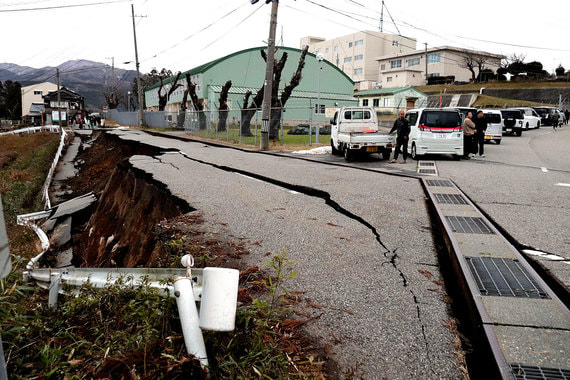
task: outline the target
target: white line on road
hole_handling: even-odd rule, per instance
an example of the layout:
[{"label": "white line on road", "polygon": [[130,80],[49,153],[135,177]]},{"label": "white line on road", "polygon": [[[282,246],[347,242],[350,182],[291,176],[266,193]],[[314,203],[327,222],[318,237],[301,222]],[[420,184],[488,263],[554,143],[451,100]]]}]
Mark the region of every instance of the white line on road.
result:
[{"label": "white line on road", "polygon": [[555,185],[557,186],[570,187],[570,183],[556,183]]},{"label": "white line on road", "polygon": [[546,173],[547,171],[548,173],[548,169],[545,167],[541,167],[542,172]]}]

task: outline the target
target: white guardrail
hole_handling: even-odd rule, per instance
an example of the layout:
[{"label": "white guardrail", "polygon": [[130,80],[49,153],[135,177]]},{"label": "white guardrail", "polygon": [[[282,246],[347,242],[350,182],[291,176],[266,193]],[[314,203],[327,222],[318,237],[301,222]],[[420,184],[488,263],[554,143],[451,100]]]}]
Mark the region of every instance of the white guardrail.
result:
[{"label": "white guardrail", "polygon": [[[152,268],[48,268],[34,269],[31,261],[23,275],[24,282],[34,282],[42,288],[49,289],[48,306],[54,310],[57,306],[57,299],[59,294],[77,295],[78,288],[87,283],[96,288],[102,288],[119,282],[123,288],[146,286],[157,289],[161,295],[175,297],[179,313],[186,350],[197,358],[204,368],[209,364],[201,330],[222,331],[233,331],[235,327],[239,273],[237,269],[217,268],[191,269],[194,261],[191,255],[185,255],[181,260],[186,269]],[[196,302],[201,302],[199,314]]]}]

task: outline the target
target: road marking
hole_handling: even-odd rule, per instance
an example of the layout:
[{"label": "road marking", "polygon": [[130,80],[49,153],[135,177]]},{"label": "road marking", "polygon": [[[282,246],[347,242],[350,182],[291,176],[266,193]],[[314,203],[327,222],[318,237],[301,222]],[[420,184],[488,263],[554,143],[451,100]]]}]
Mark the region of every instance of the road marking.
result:
[{"label": "road marking", "polygon": [[547,171],[548,173],[548,169],[545,167],[541,167],[542,172],[546,173]]},{"label": "road marking", "polygon": [[557,186],[570,187],[570,183],[556,183],[558,184],[554,184]]},{"label": "road marking", "polygon": [[557,255],[544,252],[536,250],[524,249],[523,252],[530,255],[537,256],[541,257],[542,258],[554,261],[563,261],[567,260],[563,257]]}]

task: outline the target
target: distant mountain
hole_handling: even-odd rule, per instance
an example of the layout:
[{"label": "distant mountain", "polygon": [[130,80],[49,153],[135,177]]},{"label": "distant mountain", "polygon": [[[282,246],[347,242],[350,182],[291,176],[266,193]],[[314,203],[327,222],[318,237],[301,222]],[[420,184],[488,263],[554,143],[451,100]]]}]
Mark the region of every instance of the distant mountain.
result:
[{"label": "distant mountain", "polygon": [[133,80],[136,76],[136,70],[127,70],[116,68],[114,70],[115,79],[111,78],[113,70],[110,66],[103,63],[80,59],[68,61],[56,67],[51,67],[35,68],[8,63],[0,63],[0,81],[4,81],[8,80],[17,81],[24,87],[29,85],[48,81],[56,84],[56,68],[60,69],[60,85],[70,89],[85,97],[85,107],[92,110],[99,109],[106,105],[104,94],[104,88],[114,87],[117,91],[125,94],[132,89]]}]

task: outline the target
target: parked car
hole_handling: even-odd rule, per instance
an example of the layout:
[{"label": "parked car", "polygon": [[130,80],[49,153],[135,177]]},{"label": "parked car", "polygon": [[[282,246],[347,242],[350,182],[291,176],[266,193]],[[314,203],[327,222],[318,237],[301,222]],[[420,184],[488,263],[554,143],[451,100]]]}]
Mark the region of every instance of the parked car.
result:
[{"label": "parked car", "polygon": [[556,107],[550,107],[545,106],[541,107],[532,107],[537,113],[541,118],[541,125],[544,126],[552,125],[551,117],[554,112],[556,111]]},{"label": "parked car", "polygon": [[477,108],[469,107],[445,107],[442,109],[447,109],[456,110],[460,112],[462,124],[468,113],[469,112],[473,113],[472,114],[473,119],[475,119],[476,118],[478,109]]},{"label": "parked car", "polygon": [[518,109],[522,111],[524,116],[523,127],[523,129],[529,130],[528,129],[540,128],[541,122],[541,117],[533,108],[529,107],[515,107],[512,109]]},{"label": "parked car", "polygon": [[501,143],[502,139],[503,129],[503,121],[502,114],[500,110],[483,110],[484,116],[487,122],[487,127],[485,137],[485,141],[494,141],[497,145]]},{"label": "parked car", "polygon": [[505,109],[501,111],[503,122],[503,135],[508,134],[515,134],[521,137],[522,133],[524,119],[524,115],[522,111],[517,109]]},{"label": "parked car", "polygon": [[461,116],[459,111],[455,109],[425,108],[410,110],[405,114],[410,126],[410,133],[408,141],[408,149],[413,159],[419,159],[419,156],[427,154],[449,154],[453,155],[454,159],[460,159],[463,155],[463,133]]}]

